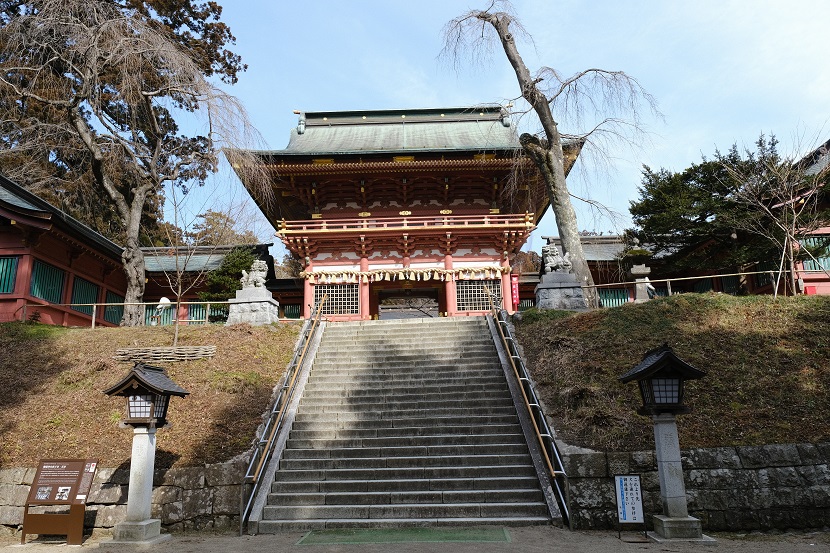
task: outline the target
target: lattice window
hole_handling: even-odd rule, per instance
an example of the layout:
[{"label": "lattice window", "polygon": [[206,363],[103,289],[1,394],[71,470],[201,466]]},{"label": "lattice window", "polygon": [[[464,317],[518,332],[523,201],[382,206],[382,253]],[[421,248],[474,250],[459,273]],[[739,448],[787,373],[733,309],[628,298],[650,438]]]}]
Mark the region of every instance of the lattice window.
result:
[{"label": "lattice window", "polygon": [[493,300],[499,309],[502,305],[501,280],[460,280],[456,282],[456,288],[457,296],[456,303],[458,311],[489,311],[491,307],[490,301],[484,287],[486,287],[494,297]]},{"label": "lattice window", "polygon": [[322,309],[322,314],[327,315],[346,315],[359,314],[359,284],[337,284],[333,285],[314,285],[314,301],[316,306],[321,301],[325,294],[329,294]]},{"label": "lattice window", "polygon": [[14,292],[15,283],[18,263],[18,257],[0,257],[0,294],[9,294]]},{"label": "lattice window", "polygon": [[60,303],[62,299],[65,274],[63,270],[38,260],[34,260],[30,286],[30,292],[32,296],[53,303]]},{"label": "lattice window", "polygon": [[78,277],[74,277],[71,301],[73,310],[84,313],[91,316],[93,312],[93,306],[88,304],[97,303],[100,289],[97,285]]},{"label": "lattice window", "polygon": [[[124,309],[124,305],[109,305],[105,307],[104,318],[105,321],[118,325],[123,317]],[[106,296],[106,303],[111,304],[123,304],[125,298],[117,293],[111,291],[107,291]]]}]

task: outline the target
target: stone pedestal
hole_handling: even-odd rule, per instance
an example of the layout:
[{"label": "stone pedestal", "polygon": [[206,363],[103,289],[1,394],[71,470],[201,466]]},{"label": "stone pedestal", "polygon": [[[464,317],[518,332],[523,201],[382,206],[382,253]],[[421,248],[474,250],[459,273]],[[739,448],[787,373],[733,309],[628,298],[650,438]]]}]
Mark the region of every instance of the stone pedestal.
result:
[{"label": "stone pedestal", "polygon": [[170,534],[161,534],[161,520],[151,518],[152,491],[156,445],[156,428],[136,427],[133,431],[133,440],[130,464],[130,479],[128,489],[127,510],[126,519],[114,527],[112,541],[100,545],[105,546],[124,546],[144,548],[171,538]]},{"label": "stone pedestal", "polygon": [[236,297],[230,300],[228,318],[226,325],[242,323],[247,323],[255,326],[276,323],[279,319],[279,303],[273,297],[270,291],[263,287],[246,287],[236,292]]},{"label": "stone pedestal", "polygon": [[635,303],[641,303],[649,300],[649,286],[653,291],[653,286],[650,285],[648,277],[652,269],[644,265],[634,265],[630,270],[630,274],[635,280]]},{"label": "stone pedestal", "polygon": [[652,516],[654,531],[648,535],[656,541],[673,540],[710,542],[714,543],[713,539],[703,535],[701,521],[696,518],[689,516],[688,512],[684,480],[675,414],[660,414],[653,416],[656,456],[661,498],[663,506],[663,514]]},{"label": "stone pedestal", "polygon": [[565,272],[550,272],[543,275],[540,282],[535,289],[536,300],[535,307],[539,309],[553,309],[577,311],[587,311],[587,306],[581,286],[575,275]]}]

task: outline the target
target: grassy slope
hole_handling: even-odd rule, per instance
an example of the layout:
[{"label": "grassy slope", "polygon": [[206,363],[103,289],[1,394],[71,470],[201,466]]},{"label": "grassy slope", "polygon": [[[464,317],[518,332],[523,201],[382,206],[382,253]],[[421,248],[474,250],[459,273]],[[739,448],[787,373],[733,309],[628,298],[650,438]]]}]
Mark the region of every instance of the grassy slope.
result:
[{"label": "grassy slope", "polygon": [[[114,361],[111,357],[117,348],[135,346],[169,346],[172,342],[172,329],[168,327],[75,329],[15,323],[0,324],[0,466],[34,466],[38,459],[52,457],[97,457],[104,466],[117,466],[130,457],[131,431],[118,427],[124,411],[123,399],[106,397],[101,391],[118,381],[132,365]],[[157,466],[185,466],[226,460],[247,449],[276,383],[290,358],[299,329],[298,325],[259,327],[237,326],[182,327],[179,345],[217,345],[217,354],[213,359],[164,364],[172,378],[191,393],[187,398],[172,398],[169,418],[172,426],[157,433]]]},{"label": "grassy slope", "polygon": [[651,420],[633,413],[641,401],[635,384],[621,385],[616,378],[637,364],[647,350],[668,342],[682,359],[709,373],[704,379],[688,383],[686,402],[694,408],[691,414],[678,417],[681,448],[825,441],[830,440],[830,309],[830,297],[773,298],[768,296],[740,297],[688,294],[641,304],[564,317],[559,312],[531,313],[516,328],[533,374],[560,438],[569,443],[603,450],[634,450],[654,447]]}]

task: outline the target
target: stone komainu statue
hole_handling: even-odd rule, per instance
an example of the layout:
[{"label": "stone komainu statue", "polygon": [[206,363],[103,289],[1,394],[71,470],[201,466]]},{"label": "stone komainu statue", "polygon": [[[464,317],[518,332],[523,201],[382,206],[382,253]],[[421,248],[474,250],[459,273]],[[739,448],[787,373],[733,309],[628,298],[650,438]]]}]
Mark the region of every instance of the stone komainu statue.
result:
[{"label": "stone komainu statue", "polygon": [[239,280],[242,284],[243,288],[247,288],[264,287],[267,273],[267,265],[265,261],[261,260],[255,260],[250,268],[250,272],[243,270],[242,273],[243,277]]},{"label": "stone komainu statue", "polygon": [[560,272],[571,272],[572,264],[569,259],[569,253],[565,253],[564,257],[560,254],[558,248],[553,244],[549,243],[542,247],[542,261],[543,273]]}]

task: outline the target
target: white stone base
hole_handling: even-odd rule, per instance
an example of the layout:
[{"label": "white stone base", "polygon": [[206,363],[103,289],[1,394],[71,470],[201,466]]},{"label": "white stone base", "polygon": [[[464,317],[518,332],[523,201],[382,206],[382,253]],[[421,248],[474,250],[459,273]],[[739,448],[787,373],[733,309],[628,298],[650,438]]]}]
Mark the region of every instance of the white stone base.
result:
[{"label": "white stone base", "polygon": [[653,515],[652,520],[654,531],[648,533],[649,538],[656,542],[662,543],[669,542],[690,542],[706,544],[715,544],[716,540],[702,533],[702,526],[700,520],[691,516],[685,517],[670,517],[663,515]]},{"label": "white stone base", "polygon": [[244,288],[236,292],[236,298],[229,300],[229,313],[226,325],[245,323],[255,326],[276,323],[279,319],[279,304],[268,290],[262,287]]},{"label": "white stone base", "polygon": [[103,549],[110,548],[124,548],[141,549],[150,548],[157,544],[171,539],[173,537],[169,534],[161,534],[161,525],[159,519],[149,519],[142,521],[125,521],[118,524],[114,527],[113,538],[111,541],[101,543],[99,547]]}]

